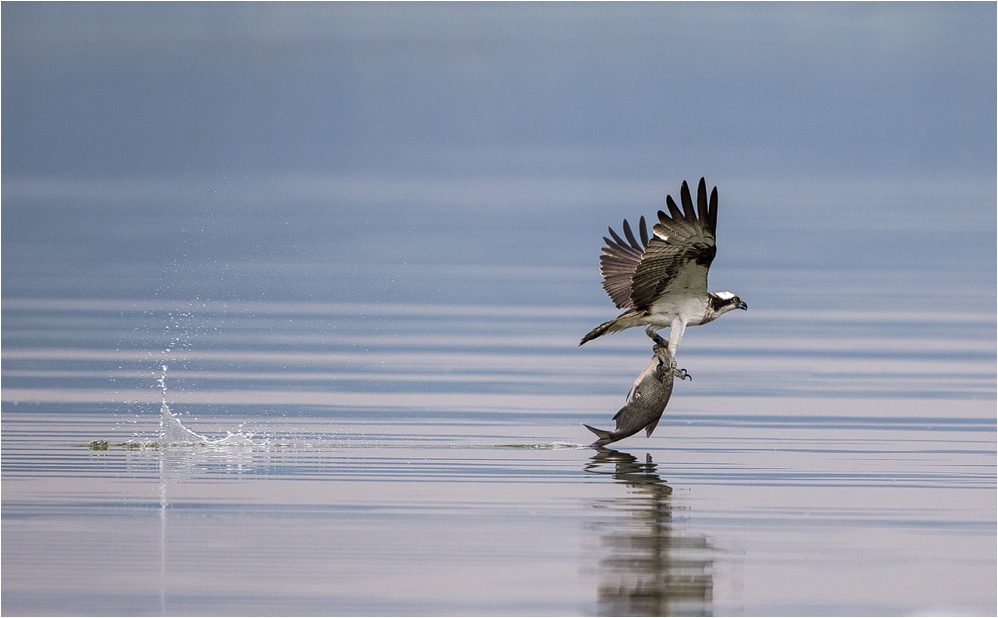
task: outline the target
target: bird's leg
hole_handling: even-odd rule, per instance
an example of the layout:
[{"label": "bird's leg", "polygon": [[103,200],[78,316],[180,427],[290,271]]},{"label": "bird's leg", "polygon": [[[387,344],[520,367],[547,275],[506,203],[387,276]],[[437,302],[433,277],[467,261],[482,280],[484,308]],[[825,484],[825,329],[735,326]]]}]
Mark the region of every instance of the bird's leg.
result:
[{"label": "bird's leg", "polygon": [[677,363],[668,343],[657,333],[653,326],[648,326],[645,332],[653,340],[656,354],[659,354],[663,361],[667,366],[666,370],[682,380],[693,379],[686,370],[677,367]]},{"label": "bird's leg", "polygon": [[648,326],[645,331],[647,335],[651,338],[656,346],[660,346],[665,344],[665,340],[657,333],[656,329],[652,326]]},{"label": "bird's leg", "polygon": [[670,359],[670,368],[674,376],[684,380],[688,379],[692,382],[692,376],[683,368],[678,368],[675,356],[676,350],[685,330],[686,323],[677,319],[672,322],[670,329],[670,338],[667,353]]}]

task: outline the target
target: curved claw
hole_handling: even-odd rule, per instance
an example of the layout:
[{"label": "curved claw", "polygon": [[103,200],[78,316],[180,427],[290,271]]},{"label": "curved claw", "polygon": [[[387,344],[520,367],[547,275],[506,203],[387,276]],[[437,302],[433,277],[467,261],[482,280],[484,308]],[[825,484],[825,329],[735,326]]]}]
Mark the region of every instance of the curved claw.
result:
[{"label": "curved claw", "polygon": [[670,366],[671,371],[674,376],[679,378],[682,380],[688,380],[692,381],[692,377],[685,368],[678,368],[675,360],[674,359]]}]

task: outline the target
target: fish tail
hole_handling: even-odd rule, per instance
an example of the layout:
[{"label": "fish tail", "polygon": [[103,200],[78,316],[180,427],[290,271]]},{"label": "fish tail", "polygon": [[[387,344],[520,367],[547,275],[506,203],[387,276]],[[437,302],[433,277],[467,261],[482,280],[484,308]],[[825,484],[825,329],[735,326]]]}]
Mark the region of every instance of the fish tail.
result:
[{"label": "fish tail", "polygon": [[589,446],[596,447],[600,447],[606,444],[616,441],[616,439],[612,436],[612,432],[598,429],[588,425],[584,424],[582,425],[595,434],[599,439]]}]

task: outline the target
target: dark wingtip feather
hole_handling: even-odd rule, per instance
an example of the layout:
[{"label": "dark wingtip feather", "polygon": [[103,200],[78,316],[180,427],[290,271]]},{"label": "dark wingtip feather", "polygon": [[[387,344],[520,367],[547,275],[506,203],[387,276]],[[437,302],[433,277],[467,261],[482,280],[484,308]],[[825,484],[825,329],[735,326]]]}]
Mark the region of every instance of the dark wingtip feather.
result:
[{"label": "dark wingtip feather", "polygon": [[687,182],[683,181],[681,188],[681,201],[684,212],[684,218],[690,221],[696,221],[696,216],[690,191]]},{"label": "dark wingtip feather", "polygon": [[698,185],[697,202],[698,217],[702,225],[707,225],[709,217],[708,205],[705,178],[702,177]]},{"label": "dark wingtip feather", "polygon": [[[666,202],[672,219],[677,220],[681,220],[685,217],[682,212],[678,207],[671,196],[672,195],[667,195]],[[668,219],[662,211],[659,211],[659,218],[661,222],[664,219]]]},{"label": "dark wingtip feather", "polygon": [[642,246],[638,244],[638,243],[632,231],[628,221],[625,219],[623,222],[623,230],[626,237],[631,246],[638,251],[642,251]]},{"label": "dark wingtip feather", "polygon": [[643,247],[647,247],[649,239],[646,223],[644,216],[641,216],[639,224],[639,230],[642,246]]},{"label": "dark wingtip feather", "polygon": [[[625,242],[620,237],[612,228],[608,228],[610,234],[614,240],[618,245],[622,245],[626,246]],[[605,238],[604,236],[604,240],[606,240]]]},{"label": "dark wingtip feather", "polygon": [[623,242],[618,238],[618,242],[615,242],[609,238],[603,237],[606,246],[601,249],[601,253],[606,256],[610,256],[623,257],[628,256],[638,260],[643,252],[641,248],[636,249]]},{"label": "dark wingtip feather", "polygon": [[711,192],[708,210],[708,223],[711,233],[716,236],[717,215],[718,195],[716,185]]},{"label": "dark wingtip feather", "polygon": [[601,253],[605,255],[615,255],[619,253],[621,249],[619,245],[606,237],[602,237],[606,245],[605,247],[601,249]]}]

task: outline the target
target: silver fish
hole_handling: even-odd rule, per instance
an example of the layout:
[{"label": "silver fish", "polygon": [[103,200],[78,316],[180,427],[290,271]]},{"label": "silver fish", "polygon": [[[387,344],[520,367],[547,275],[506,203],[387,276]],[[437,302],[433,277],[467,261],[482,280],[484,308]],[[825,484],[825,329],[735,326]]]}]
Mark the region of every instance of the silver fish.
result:
[{"label": "silver fish", "polygon": [[615,430],[607,431],[583,425],[599,437],[591,446],[597,448],[633,435],[642,429],[646,429],[646,435],[650,437],[658,423],[671,397],[675,376],[684,379],[689,377],[683,370],[673,368],[673,358],[668,349],[668,343],[656,334],[649,333],[655,342],[652,360],[635,381],[627,397],[625,406],[619,410],[613,418],[616,422]]}]

